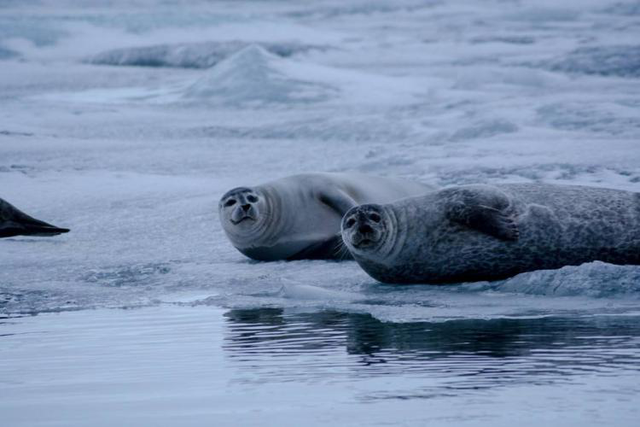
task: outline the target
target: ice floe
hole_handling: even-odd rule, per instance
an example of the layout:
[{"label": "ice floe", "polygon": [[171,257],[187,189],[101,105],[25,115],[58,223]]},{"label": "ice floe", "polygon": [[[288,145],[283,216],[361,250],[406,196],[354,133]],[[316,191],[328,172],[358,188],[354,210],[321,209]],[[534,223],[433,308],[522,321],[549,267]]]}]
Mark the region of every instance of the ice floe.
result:
[{"label": "ice floe", "polygon": [[636,7],[630,2],[587,0],[562,4],[548,0],[529,5],[519,2],[418,2],[293,5],[289,2],[212,9],[207,1],[187,10],[146,0],[137,4],[81,12],[70,2],[37,2],[29,11],[20,1],[0,11],[0,42],[2,55],[0,153],[3,197],[73,230],[61,239],[3,239],[0,263],[0,314],[165,304],[197,304],[236,308],[269,308],[308,311],[333,310],[368,314],[385,322],[559,315],[569,312],[593,315],[638,311],[638,268],[597,263],[523,274],[501,282],[468,283],[445,287],[382,285],[369,278],[355,263],[302,262],[258,264],[246,260],[225,241],[215,213],[218,197],[234,185],[251,185],[302,171],[355,171],[379,175],[396,175],[437,185],[506,182],[540,182],[602,186],[637,191],[640,180],[638,152],[640,94],[637,83]]}]

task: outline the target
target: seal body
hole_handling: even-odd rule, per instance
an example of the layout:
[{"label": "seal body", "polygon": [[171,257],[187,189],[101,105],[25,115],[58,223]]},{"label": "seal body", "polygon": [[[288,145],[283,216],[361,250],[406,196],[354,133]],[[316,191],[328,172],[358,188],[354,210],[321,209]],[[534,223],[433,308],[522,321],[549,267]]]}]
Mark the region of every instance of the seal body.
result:
[{"label": "seal body", "polygon": [[344,214],[353,207],[363,203],[388,203],[398,199],[434,191],[432,186],[405,180],[355,174],[329,173],[310,173],[291,176],[254,187],[238,187],[227,192],[220,200],[219,211],[222,226],[231,243],[241,252],[252,259],[265,261],[307,259],[351,259],[349,252],[343,247],[340,231],[340,222]]},{"label": "seal body", "polygon": [[453,187],[383,205],[365,205],[354,208],[345,215],[342,224],[343,240],[354,258],[365,271],[379,281],[390,283],[439,283],[501,279],[523,272],[541,269],[553,269],[597,260],[617,264],[640,264],[640,193],[600,188],[538,184],[507,184],[494,186],[476,185]]},{"label": "seal body", "polygon": [[20,235],[33,236],[53,236],[71,231],[65,228],[60,228],[29,216],[1,198],[0,200],[0,238],[7,237],[11,237]]}]

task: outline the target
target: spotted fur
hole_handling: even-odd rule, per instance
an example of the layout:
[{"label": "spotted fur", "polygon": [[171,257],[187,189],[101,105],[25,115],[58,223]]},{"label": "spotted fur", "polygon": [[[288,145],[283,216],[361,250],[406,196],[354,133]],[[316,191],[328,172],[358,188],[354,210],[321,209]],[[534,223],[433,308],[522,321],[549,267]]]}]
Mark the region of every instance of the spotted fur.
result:
[{"label": "spotted fur", "polygon": [[354,230],[345,228],[345,221],[361,210],[371,211],[371,205],[357,207],[346,213],[342,231],[345,244],[361,267],[377,280],[390,283],[443,283],[501,279],[523,272],[541,269],[553,269],[597,260],[617,264],[640,264],[640,193],[600,188],[538,184],[507,184],[491,186],[478,185],[454,187],[384,205],[373,206],[382,216],[387,230],[376,245],[359,249],[352,245]]}]

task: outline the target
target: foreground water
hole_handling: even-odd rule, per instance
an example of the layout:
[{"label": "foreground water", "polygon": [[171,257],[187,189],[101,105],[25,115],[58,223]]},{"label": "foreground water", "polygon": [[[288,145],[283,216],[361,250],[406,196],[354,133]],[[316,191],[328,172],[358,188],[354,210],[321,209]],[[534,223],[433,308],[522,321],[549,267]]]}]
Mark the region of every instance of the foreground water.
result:
[{"label": "foreground water", "polygon": [[448,425],[525,426],[554,425],[570,426],[635,425],[639,414],[640,372],[640,318],[635,316],[599,316],[453,321],[441,323],[418,322],[397,324],[381,322],[369,316],[328,311],[308,313],[268,308],[225,310],[216,308],[167,305],[146,309],[85,311],[5,320],[0,324],[0,413],[6,426],[108,426],[117,425],[180,426],[325,425]]}]

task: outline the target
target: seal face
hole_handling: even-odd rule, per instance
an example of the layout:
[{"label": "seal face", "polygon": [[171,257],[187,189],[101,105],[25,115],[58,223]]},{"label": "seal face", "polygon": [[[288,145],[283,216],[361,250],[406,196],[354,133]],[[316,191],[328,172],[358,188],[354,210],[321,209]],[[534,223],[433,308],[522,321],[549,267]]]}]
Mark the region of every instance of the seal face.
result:
[{"label": "seal face", "polygon": [[[384,203],[401,198],[425,193],[432,190],[431,186],[398,179],[375,177],[353,174],[341,174],[319,173],[296,175],[254,187],[237,187],[224,194],[219,202],[219,215],[222,226],[228,238],[239,251],[251,258],[265,261],[307,259],[351,259],[350,253],[344,246],[340,232],[341,219],[348,210],[360,204],[373,202]],[[372,225],[369,233],[359,244],[363,245],[372,244],[383,231]],[[373,223],[382,219],[373,212],[367,217]]]},{"label": "seal face", "polygon": [[237,187],[224,194],[219,203],[219,215],[225,231],[228,236],[236,246],[248,250],[258,242],[266,242],[269,238],[269,229],[278,226],[272,221],[271,204],[268,200],[268,195],[255,188]]},{"label": "seal face", "polygon": [[384,266],[387,261],[395,259],[398,251],[402,246],[406,238],[405,231],[398,222],[398,218],[391,205],[366,204],[352,208],[344,217],[341,224],[341,232],[345,246],[365,270],[371,266],[376,269],[380,266]]},{"label": "seal face", "polygon": [[384,214],[378,205],[369,204],[362,205],[347,212],[342,222],[343,238],[349,245],[362,251],[373,248],[380,244],[384,239],[387,228],[386,222],[382,220]]},{"label": "seal face", "polygon": [[239,187],[229,191],[221,198],[220,205],[221,214],[234,225],[241,227],[248,228],[257,223],[260,218],[260,212],[265,210],[265,204],[263,199],[258,195],[256,191],[246,187]]},{"label": "seal face", "polygon": [[390,283],[444,283],[501,279],[526,271],[558,268],[597,260],[618,264],[640,264],[640,193],[588,187],[535,184],[505,184],[496,186],[478,185],[453,187],[384,205],[363,205],[351,209],[342,220],[342,235],[345,244],[354,258],[366,272],[379,281]]}]

